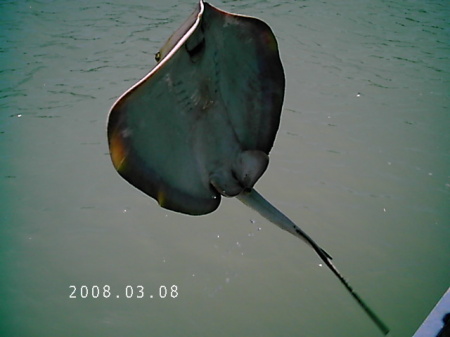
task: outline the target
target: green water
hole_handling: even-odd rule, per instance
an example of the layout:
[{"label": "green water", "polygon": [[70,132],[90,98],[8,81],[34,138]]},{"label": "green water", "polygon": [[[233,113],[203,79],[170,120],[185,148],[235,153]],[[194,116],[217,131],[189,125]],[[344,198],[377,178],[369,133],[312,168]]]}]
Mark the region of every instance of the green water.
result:
[{"label": "green water", "polygon": [[[195,0],[141,1],[4,1],[0,2],[0,290],[0,335],[10,336],[381,336],[335,278],[305,244],[270,224],[234,199],[225,200],[215,213],[197,218],[168,212],[122,180],[110,164],[105,127],[108,110],[118,96],[154,67],[154,53],[195,7]],[[446,1],[255,1],[222,1],[211,2],[222,9],[263,18],[277,35],[286,75],[287,85],[282,121],[268,169],[256,188],[332,254],[336,265],[392,330],[391,336],[411,336],[450,285],[450,4]],[[145,298],[139,300],[139,284],[144,287]]]}]

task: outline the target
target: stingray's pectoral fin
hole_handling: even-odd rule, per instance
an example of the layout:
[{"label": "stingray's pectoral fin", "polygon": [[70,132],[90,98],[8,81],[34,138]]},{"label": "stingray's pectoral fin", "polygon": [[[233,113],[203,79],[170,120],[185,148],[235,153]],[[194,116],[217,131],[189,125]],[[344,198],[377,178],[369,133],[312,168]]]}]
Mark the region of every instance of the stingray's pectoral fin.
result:
[{"label": "stingray's pectoral fin", "polygon": [[350,293],[353,298],[357,301],[360,306],[383,333],[387,336],[389,329],[383,322],[353,289],[351,285],[347,281],[338,270],[331,261],[331,256],[324,250],[310,237],[283,214],[272,205],[257,192],[253,188],[249,191],[245,191],[237,196],[238,199],[248,206],[252,208],[268,220],[306,242],[312,247],[321,259],[335,275],[344,286]]}]

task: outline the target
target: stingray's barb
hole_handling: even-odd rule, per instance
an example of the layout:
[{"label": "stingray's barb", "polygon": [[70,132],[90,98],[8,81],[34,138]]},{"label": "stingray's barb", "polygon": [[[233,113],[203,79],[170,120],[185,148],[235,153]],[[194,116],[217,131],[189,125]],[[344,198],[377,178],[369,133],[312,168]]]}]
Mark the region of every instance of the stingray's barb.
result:
[{"label": "stingray's barb", "polygon": [[352,296],[371,319],[383,333],[385,335],[389,334],[389,329],[367,304],[362,299],[353,289],[352,287],[341,274],[331,261],[331,256],[323,249],[310,237],[296,225],[287,217],[266,200],[266,199],[255,190],[251,189],[238,195],[237,198],[246,205],[258,212],[258,213],[271,222],[301,239],[310,245],[332,272],[336,275],[339,280],[350,293]]}]

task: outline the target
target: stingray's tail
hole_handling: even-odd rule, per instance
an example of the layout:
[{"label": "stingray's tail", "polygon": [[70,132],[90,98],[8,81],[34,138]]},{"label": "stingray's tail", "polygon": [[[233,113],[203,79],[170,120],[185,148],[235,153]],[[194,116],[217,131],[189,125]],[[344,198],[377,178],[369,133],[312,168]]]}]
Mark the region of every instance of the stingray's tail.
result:
[{"label": "stingray's tail", "polygon": [[259,194],[256,190],[253,189],[247,192],[244,192],[237,196],[238,199],[251,208],[255,210],[264,217],[281,228],[301,239],[311,246],[323,261],[337,277],[370,318],[385,335],[389,334],[389,329],[377,315],[370,308],[354,290],[344,277],[341,274],[331,261],[332,257],[323,249],[309,236],[296,225],[287,217],[267,201],[264,197]]}]

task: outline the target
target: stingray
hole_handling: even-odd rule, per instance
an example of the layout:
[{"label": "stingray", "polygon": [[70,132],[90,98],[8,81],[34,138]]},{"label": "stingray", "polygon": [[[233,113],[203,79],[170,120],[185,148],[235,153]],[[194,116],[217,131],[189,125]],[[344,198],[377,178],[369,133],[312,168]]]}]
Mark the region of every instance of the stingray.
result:
[{"label": "stingray", "polygon": [[111,159],[115,168],[124,179],[146,194],[157,200],[160,206],[170,210],[191,215],[202,215],[215,211],[219,205],[222,197],[235,197],[258,212],[265,218],[309,244],[381,330],[387,335],[388,328],[365,303],[331,262],[331,257],[309,236],[259,194],[253,187],[267,168],[269,160],[268,155],[273,145],[279,126],[285,88],[285,79],[276,39],[270,27],[259,19],[225,12],[201,0],[195,10],[186,21],[169,39],[155,56],[157,64],[147,75],[129,89],[114,103],[109,114],[107,130]]}]

